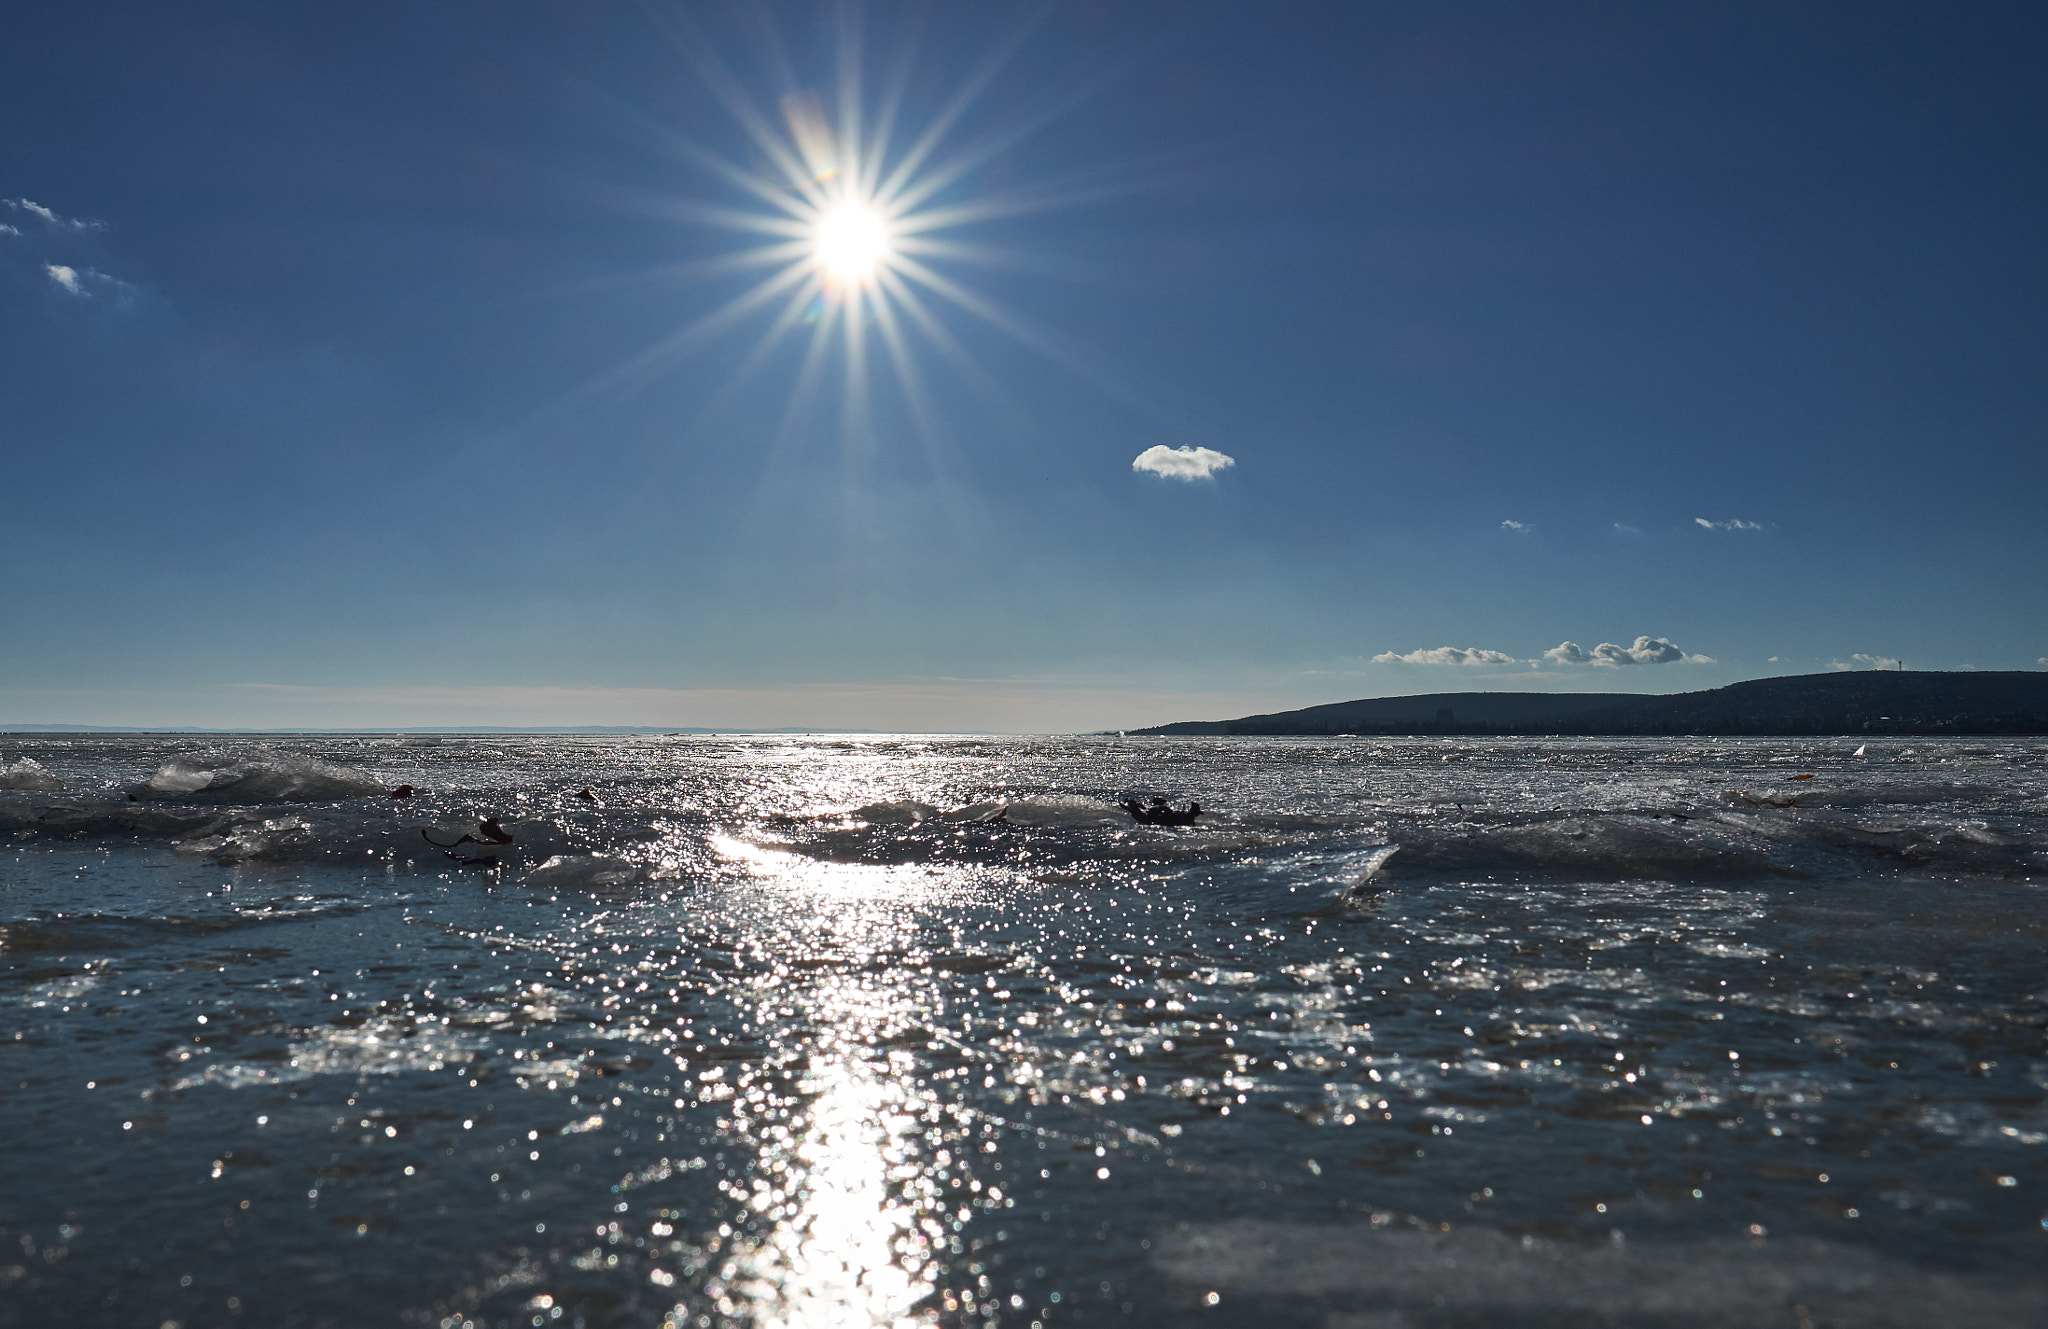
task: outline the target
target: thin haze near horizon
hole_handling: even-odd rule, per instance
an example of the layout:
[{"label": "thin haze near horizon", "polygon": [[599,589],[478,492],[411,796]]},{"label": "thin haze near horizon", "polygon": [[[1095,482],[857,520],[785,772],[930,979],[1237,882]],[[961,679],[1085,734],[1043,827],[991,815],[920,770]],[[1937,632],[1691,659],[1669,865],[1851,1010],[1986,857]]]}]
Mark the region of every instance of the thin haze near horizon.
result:
[{"label": "thin haze near horizon", "polygon": [[1039,731],[1132,727],[1378,695],[1471,690],[1679,691],[1830,668],[2030,669],[2048,665],[2043,204],[2048,17],[2030,5],[704,6],[562,4],[46,6],[16,17],[0,65],[0,389],[0,721],[203,726],[612,725]]}]

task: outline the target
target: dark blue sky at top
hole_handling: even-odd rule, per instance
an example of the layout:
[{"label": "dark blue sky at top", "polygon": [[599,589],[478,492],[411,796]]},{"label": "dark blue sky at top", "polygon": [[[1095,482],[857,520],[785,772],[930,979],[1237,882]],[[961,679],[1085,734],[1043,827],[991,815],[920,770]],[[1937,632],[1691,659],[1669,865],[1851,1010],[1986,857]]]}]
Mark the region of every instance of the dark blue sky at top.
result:
[{"label": "dark blue sky at top", "polygon": [[[765,314],[680,354],[647,354],[755,279],[677,270],[755,240],[688,217],[680,205],[754,206],[680,145],[765,173],[770,165],[699,75],[704,60],[726,69],[764,114],[805,88],[832,101],[839,44],[830,6],[650,6],[565,4],[26,6],[0,50],[0,195],[53,210],[0,209],[0,619],[0,718],[233,722],[253,683],[324,690],[434,688],[457,723],[464,688],[750,690],[964,678],[963,687],[1128,690],[1090,724],[1181,718],[1179,698],[1223,694],[1280,703],[1482,686],[1673,690],[1893,656],[1915,667],[2033,668],[2048,652],[2044,180],[2048,17],[2024,5],[873,5],[860,16],[869,103],[900,77],[905,139],[1013,36],[1017,45],[937,156],[995,145],[939,197],[963,206],[1026,194],[1058,204],[958,228],[998,261],[933,263],[1058,346],[1058,358],[934,300],[967,365],[914,341],[934,426],[924,429],[878,358],[868,428],[848,424],[836,358],[811,409],[791,414],[806,342],[789,337],[740,378]],[[1375,663],[1372,656],[1450,645],[1534,659],[1561,641],[1626,643],[1656,635],[1714,662],[1621,667]],[[1217,449],[1237,464],[1192,484],[1133,472],[1132,458],[1159,444]]]}]

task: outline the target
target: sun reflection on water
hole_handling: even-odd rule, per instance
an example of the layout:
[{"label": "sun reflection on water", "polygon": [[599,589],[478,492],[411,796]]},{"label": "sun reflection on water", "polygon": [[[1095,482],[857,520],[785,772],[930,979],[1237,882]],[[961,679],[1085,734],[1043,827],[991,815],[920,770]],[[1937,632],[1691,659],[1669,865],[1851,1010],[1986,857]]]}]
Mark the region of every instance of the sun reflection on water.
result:
[{"label": "sun reflection on water", "polygon": [[[720,833],[709,837],[712,851],[780,892],[820,906],[866,901],[901,903],[930,897],[938,887],[934,873],[927,868],[825,862],[746,838]],[[893,914],[856,916],[835,908],[829,918],[817,918],[814,933],[841,946],[856,947],[873,938],[862,933],[879,925],[893,933],[899,930]]]},{"label": "sun reflection on water", "polygon": [[[782,905],[776,930],[789,942],[808,937],[804,963],[757,987],[755,1027],[783,1029],[786,1078],[743,1074],[730,1101],[729,1127],[754,1148],[752,1175],[732,1178],[725,1191],[745,1212],[734,1225],[758,1236],[735,1236],[721,1271],[720,1312],[758,1328],[932,1325],[948,1300],[945,1257],[961,1224],[947,1207],[947,1186],[961,1171],[946,1148],[946,1110],[916,1073],[917,1053],[932,1038],[933,999],[887,957],[901,957],[919,905],[946,888],[930,870],[819,862],[735,837],[719,836],[714,851],[775,888]],[[811,981],[791,983],[798,971]]]},{"label": "sun reflection on water", "polygon": [[883,1080],[869,1067],[850,1059],[814,1068],[806,1085],[815,1093],[800,1140],[792,1146],[765,1152],[762,1162],[768,1174],[758,1182],[752,1205],[775,1225],[744,1260],[734,1285],[754,1306],[753,1323],[768,1329],[831,1325],[917,1325],[935,1322],[931,1310],[919,1307],[936,1289],[933,1244],[943,1242],[943,1224],[919,1205],[914,1180],[922,1169],[902,1162],[916,1153],[912,1138],[919,1120],[899,1085]]}]

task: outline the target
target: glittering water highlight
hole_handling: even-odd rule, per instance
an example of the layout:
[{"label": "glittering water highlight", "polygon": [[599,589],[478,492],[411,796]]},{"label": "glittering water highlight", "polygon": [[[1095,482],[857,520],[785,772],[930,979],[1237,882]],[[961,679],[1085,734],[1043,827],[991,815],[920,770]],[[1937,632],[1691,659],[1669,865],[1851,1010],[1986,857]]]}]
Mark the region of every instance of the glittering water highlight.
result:
[{"label": "glittering water highlight", "polygon": [[[0,747],[0,1120],[0,1324],[431,1326],[1257,1324],[2032,1325],[2048,1289],[2048,964],[2048,743],[1786,741],[378,739],[21,738]],[[1116,800],[1160,793],[1218,810],[1187,830],[1133,826]],[[515,843],[489,862],[460,865],[420,835],[450,842],[496,815]]]}]

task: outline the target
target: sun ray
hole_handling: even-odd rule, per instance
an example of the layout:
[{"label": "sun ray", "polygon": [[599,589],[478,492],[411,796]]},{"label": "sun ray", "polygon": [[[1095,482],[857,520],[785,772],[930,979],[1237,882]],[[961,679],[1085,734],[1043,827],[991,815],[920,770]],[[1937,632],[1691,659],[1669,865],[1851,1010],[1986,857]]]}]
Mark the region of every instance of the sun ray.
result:
[{"label": "sun ray", "polygon": [[1071,176],[1066,179],[902,213],[896,225],[900,234],[952,228],[998,219],[1076,208],[1123,198],[1153,186],[1151,179],[1127,170],[1112,173],[1093,172]]},{"label": "sun ray", "polygon": [[837,13],[837,66],[838,116],[837,133],[841,147],[840,174],[852,197],[865,198],[861,184],[863,151],[862,118],[862,32],[857,13],[852,6],[841,3]]},{"label": "sun ray", "polygon": [[[772,219],[778,221],[801,219],[815,204],[815,200],[800,190],[789,185],[762,178],[759,174],[732,164],[680,134],[669,134],[664,144],[669,151],[754,196],[777,210]],[[693,201],[670,198],[670,203],[679,206],[688,205]],[[759,220],[763,215],[734,209],[743,215]]]},{"label": "sun ray", "polygon": [[[1027,256],[1013,247],[980,242],[912,235],[895,237],[892,241],[892,251],[915,257],[969,261],[985,267],[997,267],[1020,271],[1032,270]],[[1071,266],[1061,260],[1047,263],[1045,271],[1069,271]]]},{"label": "sun ray", "polygon": [[1022,320],[919,261],[899,253],[893,266],[902,275],[941,296],[960,308],[1008,334],[1014,339],[1032,349],[1056,358],[1064,354],[1054,341],[1026,325]]},{"label": "sun ray", "polygon": [[1000,407],[1010,419],[1019,420],[1026,416],[1024,409],[996,378],[980,365],[915,291],[893,274],[884,277],[884,285],[890,291],[895,307],[899,308],[957,373]]},{"label": "sun ray", "polygon": [[861,195],[872,199],[880,197],[878,188],[882,164],[893,136],[913,67],[920,34],[915,30],[899,43],[893,70],[883,82],[884,92],[873,117],[869,140],[863,146],[860,174],[855,184]]},{"label": "sun ray", "polygon": [[864,450],[872,449],[874,442],[866,375],[867,349],[865,323],[861,315],[867,300],[864,290],[855,289],[841,303],[840,317],[844,322],[845,363],[842,384],[842,404],[850,442]]},{"label": "sun ray", "polygon": [[563,289],[574,292],[590,292],[645,288],[652,286],[689,284],[711,278],[744,274],[766,268],[779,272],[811,253],[811,245],[806,241],[789,241],[781,244],[758,247],[695,259],[684,259],[632,271],[583,278],[563,285]]},{"label": "sun ray", "polygon": [[943,462],[942,442],[944,435],[930,392],[898,320],[897,302],[887,299],[875,301],[876,321],[896,383],[911,413],[912,421],[929,463],[936,468]]},{"label": "sun ray", "polygon": [[784,237],[800,240],[808,236],[811,230],[801,213],[793,212],[788,215],[771,215],[756,213],[733,207],[703,204],[685,200],[673,200],[653,207],[649,210],[668,219],[711,225],[731,230]]},{"label": "sun ray", "polygon": [[925,161],[941,144],[961,118],[986,91],[1004,67],[1023,46],[1031,30],[1043,16],[1042,12],[1027,25],[1022,25],[977,65],[916,141],[905,153],[884,183],[876,188],[874,196],[893,205],[905,185],[916,178]]},{"label": "sun ray", "polygon": [[807,281],[807,276],[800,267],[788,266],[735,297],[725,305],[684,328],[676,334],[679,345],[695,345],[726,329],[769,302],[785,288]]},{"label": "sun ray", "polygon": [[1106,394],[1153,415],[1161,414],[1157,406],[1087,360],[1069,351],[1056,340],[1035,329],[1017,317],[916,260],[898,254],[894,267],[902,274],[1005,333],[1023,345],[1062,366]]},{"label": "sun ray", "polygon": [[715,418],[745,387],[768,359],[805,320],[808,312],[821,295],[816,281],[807,281],[792,292],[774,319],[756,340],[746,355],[724,378],[718,389],[700,405],[698,413],[701,419]]},{"label": "sun ray", "polygon": [[1041,128],[1069,108],[1064,102],[1055,110],[1049,109],[1013,125],[1001,132],[991,133],[933,165],[888,196],[891,206],[907,211],[915,210],[932,197],[955,185],[963,178]]},{"label": "sun ray", "polygon": [[823,195],[804,169],[802,162],[733,76],[709,54],[710,46],[699,37],[687,17],[677,10],[658,12],[656,22],[670,38],[671,44],[685,59],[760,152],[770,160],[813,208],[822,205]]},{"label": "sun ray", "polygon": [[710,313],[663,338],[605,374],[590,386],[591,390],[617,388],[635,380],[707,343],[712,337],[732,327],[772,300],[783,289],[808,280],[809,274],[800,267],[791,267],[771,275]]},{"label": "sun ray", "polygon": [[815,280],[809,280],[795,290],[776,317],[744,359],[736,366],[721,393],[721,397],[737,390],[797,326],[803,323],[812,307],[821,297],[821,288]]},{"label": "sun ray", "polygon": [[797,376],[775,437],[775,446],[778,453],[786,451],[795,440],[812,411],[820,392],[832,341],[834,315],[829,313],[812,325],[811,335]]}]

